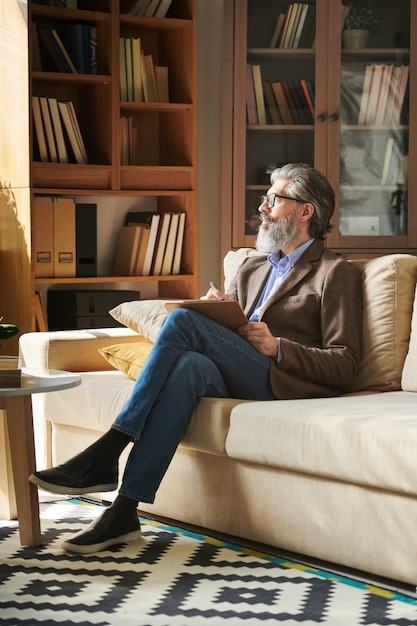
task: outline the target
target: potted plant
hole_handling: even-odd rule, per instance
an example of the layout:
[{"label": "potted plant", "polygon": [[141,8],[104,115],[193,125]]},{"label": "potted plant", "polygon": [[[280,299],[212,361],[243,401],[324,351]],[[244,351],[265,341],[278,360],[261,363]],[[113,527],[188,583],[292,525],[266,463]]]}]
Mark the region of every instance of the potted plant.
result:
[{"label": "potted plant", "polygon": [[362,48],[366,47],[370,31],[374,31],[379,21],[375,14],[372,0],[358,0],[348,3],[345,7],[346,15],[343,28],[343,48]]},{"label": "potted plant", "polygon": [[[6,340],[16,335],[20,331],[16,325],[7,323],[2,323],[3,317],[0,317],[0,340]],[[0,369],[12,369],[17,368],[18,362],[18,357],[8,356],[0,356]]]}]

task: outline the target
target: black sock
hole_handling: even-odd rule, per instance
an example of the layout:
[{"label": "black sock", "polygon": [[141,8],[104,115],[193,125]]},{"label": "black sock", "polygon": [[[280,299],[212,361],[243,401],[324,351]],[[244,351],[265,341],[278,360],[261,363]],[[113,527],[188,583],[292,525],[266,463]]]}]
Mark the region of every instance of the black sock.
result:
[{"label": "black sock", "polygon": [[114,501],[110,507],[114,513],[122,519],[126,516],[130,516],[133,512],[136,514],[138,503],[137,501],[127,497],[119,494]]},{"label": "black sock", "polygon": [[121,453],[124,449],[132,440],[131,436],[114,429],[111,429],[107,432],[86,450],[97,466],[107,467],[116,463],[118,460]]}]

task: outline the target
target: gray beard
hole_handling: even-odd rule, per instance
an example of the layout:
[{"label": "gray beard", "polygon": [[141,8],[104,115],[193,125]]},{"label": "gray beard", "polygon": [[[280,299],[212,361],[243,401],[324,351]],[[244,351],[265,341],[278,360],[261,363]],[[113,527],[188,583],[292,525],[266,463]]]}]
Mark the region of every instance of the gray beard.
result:
[{"label": "gray beard", "polygon": [[278,253],[281,249],[293,244],[296,242],[298,235],[298,230],[296,220],[295,211],[286,217],[277,220],[266,227],[262,224],[260,225],[256,241],[256,248],[259,252],[263,252],[269,254]]}]

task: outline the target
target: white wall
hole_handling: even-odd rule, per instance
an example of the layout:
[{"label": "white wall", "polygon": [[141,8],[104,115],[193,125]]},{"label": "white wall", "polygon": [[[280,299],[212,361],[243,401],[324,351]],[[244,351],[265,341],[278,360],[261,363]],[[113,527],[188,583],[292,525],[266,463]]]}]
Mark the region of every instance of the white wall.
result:
[{"label": "white wall", "polygon": [[207,292],[209,280],[213,280],[221,284],[220,227],[221,159],[221,105],[223,0],[198,0],[198,108],[199,112],[198,135],[198,198],[199,208],[200,294]]}]

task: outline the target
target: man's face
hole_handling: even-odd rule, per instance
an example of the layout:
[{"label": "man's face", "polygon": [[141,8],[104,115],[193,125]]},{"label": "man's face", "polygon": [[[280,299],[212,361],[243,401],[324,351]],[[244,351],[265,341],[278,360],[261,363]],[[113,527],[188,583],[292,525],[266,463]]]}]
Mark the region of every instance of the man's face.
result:
[{"label": "man's face", "polygon": [[[279,181],[270,188],[267,193],[266,198],[259,207],[261,222],[256,242],[256,250],[267,253],[275,253],[295,246],[299,236],[298,212],[301,206],[301,204],[294,201],[285,190],[285,182]],[[285,198],[277,196],[286,196]]]}]

